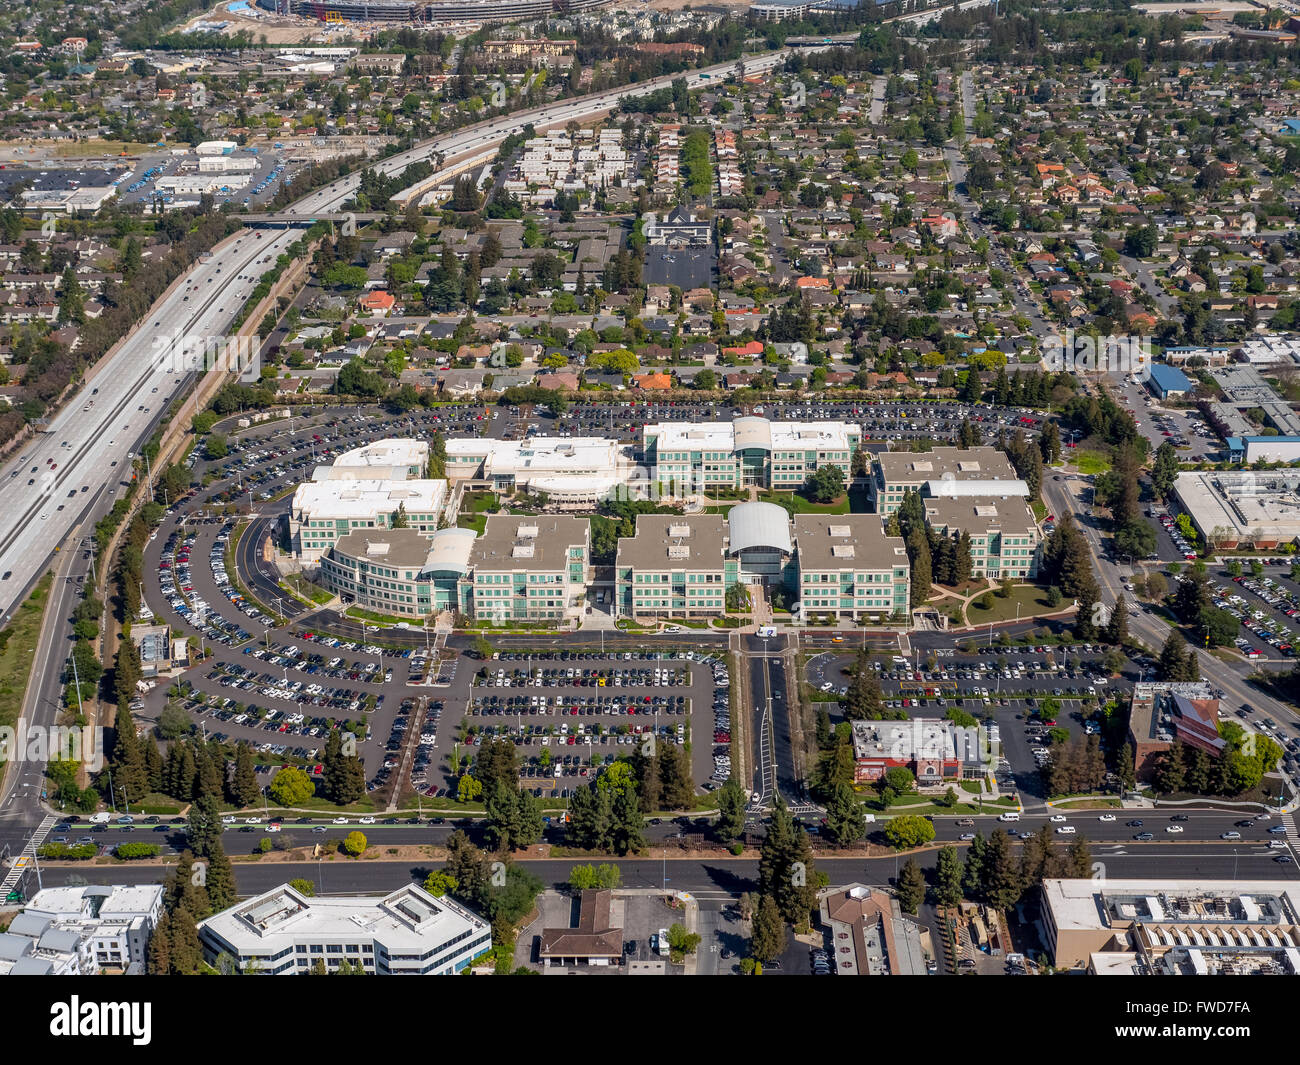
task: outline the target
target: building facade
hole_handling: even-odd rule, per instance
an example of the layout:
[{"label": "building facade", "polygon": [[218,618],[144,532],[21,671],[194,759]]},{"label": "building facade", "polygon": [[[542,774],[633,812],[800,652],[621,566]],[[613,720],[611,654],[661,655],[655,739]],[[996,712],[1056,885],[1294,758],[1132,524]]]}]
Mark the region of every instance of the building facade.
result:
[{"label": "building facade", "polygon": [[326,972],[337,971],[341,962],[374,975],[451,975],[459,972],[491,949],[491,924],[449,898],[436,898],[413,884],[383,896],[308,898],[286,884],[201,921],[198,934],[207,960],[212,964],[225,955],[242,971],[268,975],[301,975],[323,966]]},{"label": "building facade", "polygon": [[348,603],[390,615],[425,617],[445,610],[460,610],[460,584],[468,572],[468,559],[475,540],[473,529],[449,528],[434,533],[431,537],[412,529],[360,531],[343,535],[320,559],[318,582]]},{"label": "building facade", "polygon": [[461,583],[462,611],[477,620],[555,622],[580,618],[585,599],[590,553],[590,524],[585,518],[544,515],[533,517],[494,515],[487,517],[485,532],[476,539],[468,561],[468,573]]},{"label": "building facade", "polygon": [[727,522],[721,515],[638,515],[635,536],[618,540],[615,569],[614,615],[634,618],[722,616],[726,609],[726,590],[738,580],[738,561],[728,556]]},{"label": "building facade", "polygon": [[1028,495],[1028,487],[1017,476],[1007,456],[994,447],[977,447],[966,449],[951,447],[937,447],[927,452],[890,452],[877,455],[869,486],[874,511],[887,516],[898,509],[906,492],[912,490],[928,495],[939,496],[953,494],[963,482],[978,482],[989,486],[970,493],[983,496]]},{"label": "building facade", "polygon": [[905,617],[910,609],[910,567],[903,538],[886,536],[876,515],[796,515],[794,519],[797,594],[804,616],[830,614],[839,618],[885,620],[893,616]]},{"label": "building facade", "polygon": [[705,492],[712,488],[741,488],[750,486],[793,490],[801,486],[811,473],[826,465],[836,465],[847,480],[851,473],[853,453],[861,447],[861,427],[843,422],[774,422],[762,417],[746,416],[730,422],[689,423],[663,422],[643,427],[642,447],[644,460],[652,469],[656,480]]}]

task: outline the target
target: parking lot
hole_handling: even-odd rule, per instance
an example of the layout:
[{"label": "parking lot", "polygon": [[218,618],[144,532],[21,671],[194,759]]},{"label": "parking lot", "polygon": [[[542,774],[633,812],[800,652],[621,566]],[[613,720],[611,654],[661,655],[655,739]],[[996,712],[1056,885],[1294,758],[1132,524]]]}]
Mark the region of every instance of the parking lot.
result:
[{"label": "parking lot", "polygon": [[[568,798],[573,788],[593,779],[604,766],[639,749],[649,754],[657,743],[689,745],[694,782],[710,790],[730,775],[730,716],[726,709],[727,673],[711,656],[689,652],[536,652],[502,652],[489,662],[461,662],[460,675],[443,697],[448,708],[444,728],[447,747],[464,746],[466,756],[488,739],[509,739],[520,749],[521,783],[540,797]],[[455,780],[449,765],[431,783],[426,777],[414,785],[434,797]],[[703,707],[714,703],[712,729],[703,715]]]}]

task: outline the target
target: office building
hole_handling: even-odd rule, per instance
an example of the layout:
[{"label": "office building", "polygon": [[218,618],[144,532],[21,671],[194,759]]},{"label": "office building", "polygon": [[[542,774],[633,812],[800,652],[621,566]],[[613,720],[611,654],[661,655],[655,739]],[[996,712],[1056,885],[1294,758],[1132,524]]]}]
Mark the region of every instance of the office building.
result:
[{"label": "office building", "polygon": [[1044,880],[1042,887],[1041,924],[1052,963],[1059,968],[1083,968],[1093,975],[1295,975],[1300,973],[1300,912],[1296,881],[1255,879],[1207,880],[1089,878]]},{"label": "office building", "polygon": [[847,480],[851,473],[853,454],[861,445],[860,427],[839,421],[774,422],[762,417],[748,416],[729,422],[663,422],[643,426],[643,457],[660,483],[672,483],[706,493],[713,488],[739,488],[751,486],[792,490],[800,487],[811,473],[826,465],[838,466]]},{"label": "office building", "polygon": [[530,517],[495,515],[487,517],[484,533],[477,538],[469,557],[469,574],[461,581],[461,610],[475,619],[555,622],[580,617],[585,600],[587,574],[590,555],[590,524],[584,518],[548,515]]},{"label": "office building", "polygon": [[459,972],[492,948],[490,923],[448,897],[436,898],[415,885],[407,885],[385,896],[307,897],[285,884],[204,920],[199,925],[199,935],[206,959],[213,964],[222,956],[231,958],[240,971],[271,975],[307,975],[320,963],[327,972],[336,971],[342,961],[371,975],[451,975]]},{"label": "office building", "polygon": [[739,579],[739,561],[728,556],[727,521],[720,515],[638,515],[635,536],[618,540],[615,571],[614,615],[636,618],[648,617],[690,617],[721,616],[726,610],[726,590]]},{"label": "office building", "polygon": [[982,496],[923,497],[926,519],[933,529],[943,535],[957,537],[963,532],[969,534],[971,542],[972,576],[994,579],[1032,579],[1037,573],[1041,542],[1040,530],[1025,499],[1017,495],[1004,497]]},{"label": "office building", "polygon": [[517,441],[477,437],[447,440],[446,475],[451,482],[478,482],[492,491],[508,493],[520,490],[547,496],[550,504],[560,507],[593,507],[635,476],[637,467],[613,439],[594,437],[548,437],[540,436]]},{"label": "office building", "polygon": [[819,893],[819,905],[822,924],[831,931],[831,941],[835,945],[830,958],[835,974],[840,976],[925,975],[927,971],[919,924],[903,915],[897,899],[883,890],[856,883],[840,888],[828,888]]},{"label": "office building", "polygon": [[469,571],[469,558],[476,538],[472,529],[446,528],[428,536],[414,529],[362,530],[341,536],[320,559],[318,582],[350,604],[381,613],[422,618],[446,610],[459,610],[460,583]]},{"label": "office building", "polygon": [[0,936],[0,975],[91,975],[102,972],[143,973],[149,940],[163,909],[163,886],[151,884],[131,885],[101,885],[54,887],[39,891]]},{"label": "office building", "polygon": [[795,515],[794,526],[797,596],[804,616],[832,614],[842,619],[884,621],[895,615],[905,618],[910,608],[910,567],[903,538],[885,535],[877,515]]},{"label": "office building", "polygon": [[877,455],[875,467],[869,482],[874,511],[886,516],[899,509],[906,491],[913,490],[928,498],[956,498],[960,496],[1028,497],[1028,485],[1018,477],[1007,455],[993,447],[977,447],[966,449],[951,447],[937,447],[927,452],[888,452]]}]

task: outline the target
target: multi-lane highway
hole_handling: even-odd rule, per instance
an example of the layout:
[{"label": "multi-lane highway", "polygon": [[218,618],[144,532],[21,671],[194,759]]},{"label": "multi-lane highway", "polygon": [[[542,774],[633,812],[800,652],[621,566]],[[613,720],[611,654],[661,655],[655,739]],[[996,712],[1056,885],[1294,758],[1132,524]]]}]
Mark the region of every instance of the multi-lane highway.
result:
[{"label": "multi-lane highway", "polygon": [[52,420],[49,427],[0,470],[6,506],[0,516],[0,625],[46,567],[50,557],[102,491],[112,495],[131,479],[131,459],[157,423],[161,414],[194,376],[186,372],[176,338],[222,338],[266,270],[299,234],[293,230],[263,233],[245,230],[227,241],[170,288],[141,324],[93,371],[76,397]]}]

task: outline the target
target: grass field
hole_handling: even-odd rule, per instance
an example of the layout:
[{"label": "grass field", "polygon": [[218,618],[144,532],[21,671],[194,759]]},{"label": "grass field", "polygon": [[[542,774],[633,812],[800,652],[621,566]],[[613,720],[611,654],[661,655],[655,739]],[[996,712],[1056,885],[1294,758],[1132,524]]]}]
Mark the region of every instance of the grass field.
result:
[{"label": "grass field", "polygon": [[487,492],[466,493],[457,523],[458,527],[473,529],[479,536],[484,533],[488,511],[494,509],[498,505],[498,500],[495,494]]},{"label": "grass field", "polygon": [[12,621],[0,634],[0,726],[14,727],[20,715],[44,613],[52,582],[52,575],[48,574],[40,580],[30,596],[16,609]]},{"label": "grass field", "polygon": [[1017,618],[1017,605],[1020,611],[1019,616],[1023,619],[1039,614],[1064,609],[1070,605],[1070,601],[1064,600],[1055,608],[1050,607],[1047,601],[1045,589],[1030,585],[1014,587],[1009,597],[1003,598],[994,593],[992,606],[988,610],[980,607],[977,600],[972,601],[967,610],[968,619],[972,625],[987,624]]},{"label": "grass field", "polygon": [[1110,460],[1100,453],[1080,450],[1075,452],[1073,457],[1078,471],[1081,475],[1095,475],[1106,471],[1111,468]]}]

